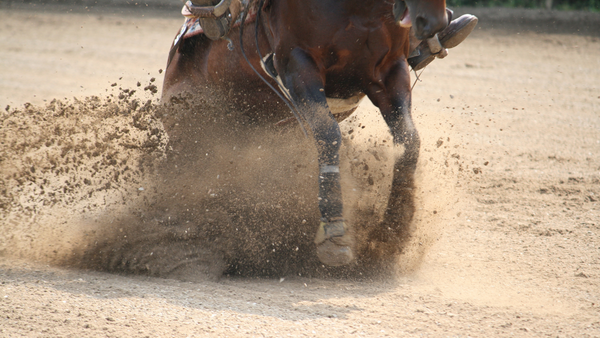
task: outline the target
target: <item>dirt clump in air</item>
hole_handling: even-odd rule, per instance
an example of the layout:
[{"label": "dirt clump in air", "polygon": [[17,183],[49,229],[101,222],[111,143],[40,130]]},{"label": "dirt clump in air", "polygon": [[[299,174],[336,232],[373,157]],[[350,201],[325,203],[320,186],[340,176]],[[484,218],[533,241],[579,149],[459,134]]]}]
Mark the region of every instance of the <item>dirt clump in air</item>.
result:
[{"label": "dirt clump in air", "polygon": [[[297,126],[284,128],[254,123],[214,102],[182,98],[167,104],[137,98],[134,89],[119,89],[117,93],[104,98],[91,97],[69,101],[54,100],[45,106],[26,105],[21,109],[8,109],[3,113],[2,214],[8,237],[4,250],[12,255],[83,268],[177,278],[185,280],[214,279],[224,274],[245,275],[370,275],[390,270],[404,243],[367,243],[372,226],[381,221],[389,186],[384,170],[391,165],[390,140],[380,142],[381,149],[360,149],[358,134],[346,131],[343,151],[344,191],[348,219],[354,226],[360,258],[356,264],[343,268],[327,268],[316,259],[313,241],[318,222],[316,150],[310,139],[305,137]],[[169,141],[162,120],[175,131]]]}]

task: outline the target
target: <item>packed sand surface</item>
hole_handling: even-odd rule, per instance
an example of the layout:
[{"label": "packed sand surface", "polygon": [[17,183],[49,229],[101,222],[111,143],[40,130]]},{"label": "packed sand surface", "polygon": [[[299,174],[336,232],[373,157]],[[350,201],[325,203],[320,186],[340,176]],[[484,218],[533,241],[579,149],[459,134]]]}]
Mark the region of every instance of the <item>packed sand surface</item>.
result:
[{"label": "packed sand surface", "polygon": [[[446,337],[451,336],[600,337],[600,16],[596,14],[494,9],[469,10],[480,17],[479,27],[444,60],[436,60],[421,73],[413,91],[413,115],[423,143],[416,177],[414,235],[390,264],[379,265],[375,254],[351,268],[331,269],[317,263],[312,242],[317,214],[314,147],[295,127],[254,129],[234,123],[235,115],[206,101],[200,108],[180,103],[167,107],[158,104],[169,46],[183,20],[176,10],[9,5],[0,6],[0,294],[0,337],[114,337],[297,336]],[[353,224],[376,225],[381,219],[389,190],[392,158],[391,141],[375,108],[366,101],[352,117],[342,123],[344,194]],[[199,145],[176,153],[161,121],[175,112],[186,118],[207,121],[195,130]]]}]

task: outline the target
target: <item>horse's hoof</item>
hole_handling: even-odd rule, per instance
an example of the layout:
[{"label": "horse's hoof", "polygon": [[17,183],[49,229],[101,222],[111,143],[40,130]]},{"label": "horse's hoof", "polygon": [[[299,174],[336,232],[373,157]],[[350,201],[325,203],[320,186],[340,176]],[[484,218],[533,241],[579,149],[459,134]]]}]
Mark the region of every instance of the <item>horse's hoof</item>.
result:
[{"label": "horse's hoof", "polygon": [[442,52],[437,51],[437,55],[433,53],[428,40],[422,41],[412,54],[408,57],[408,62],[415,72],[425,67],[434,60],[436,56],[443,59],[447,54],[446,49],[455,47],[465,40],[469,34],[473,31],[478,22],[478,18],[469,14],[465,14],[451,22],[443,31],[438,33],[437,43]]},{"label": "horse's hoof", "polygon": [[352,239],[346,228],[345,222],[340,220],[341,221],[327,222],[321,222],[314,242],[317,244],[317,256],[321,262],[330,266],[341,266],[349,264],[355,259],[351,248],[352,244]]},{"label": "horse's hoof", "polygon": [[348,246],[341,246],[336,244],[330,240],[326,240],[326,241],[317,246],[317,255],[320,261],[325,264],[331,266],[341,266],[346,265],[350,263],[354,260],[354,256],[350,247]]},{"label": "horse's hoof", "polygon": [[439,40],[441,44],[444,48],[453,48],[457,46],[467,38],[469,34],[473,31],[478,22],[478,18],[476,16],[468,14],[464,14],[450,23],[446,29],[439,33]]}]

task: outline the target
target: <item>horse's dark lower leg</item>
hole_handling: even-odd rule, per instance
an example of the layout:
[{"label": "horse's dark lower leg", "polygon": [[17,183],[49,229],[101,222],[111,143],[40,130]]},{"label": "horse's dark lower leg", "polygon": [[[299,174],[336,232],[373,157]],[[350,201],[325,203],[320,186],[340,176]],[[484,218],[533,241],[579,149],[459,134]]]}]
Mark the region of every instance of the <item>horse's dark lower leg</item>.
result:
[{"label": "horse's dark lower leg", "polygon": [[392,132],[394,136],[394,142],[395,146],[404,146],[404,154],[395,160],[392,184],[390,196],[386,210],[384,227],[379,240],[386,241],[392,240],[399,241],[405,240],[410,234],[409,228],[415,211],[414,198],[414,177],[419,154],[420,144],[418,133],[413,123],[410,111],[410,94],[397,105],[400,111],[394,115]]},{"label": "horse's dark lower leg", "polygon": [[341,133],[337,122],[329,110],[323,89],[323,81],[314,69],[316,65],[303,51],[298,50],[292,52],[287,63],[283,80],[286,86],[299,109],[301,115],[311,130],[318,150],[319,176],[319,205],[322,218],[328,220],[342,217],[343,208],[339,178],[339,150],[341,143]]},{"label": "horse's dark lower leg", "polygon": [[[411,95],[408,68],[405,62],[400,62],[390,73],[388,79],[389,86],[385,89],[373,88],[370,97],[374,104],[379,107],[383,116],[392,134],[395,147],[404,147],[404,152],[394,163],[392,185],[383,225],[375,229],[371,235],[372,239],[383,242],[394,241],[398,242],[408,238],[410,226],[415,209],[414,200],[414,177],[419,154],[420,140],[411,115]],[[389,94],[376,94],[380,92]]]},{"label": "horse's dark lower leg", "polygon": [[323,80],[313,60],[303,51],[298,48],[289,53],[287,58],[281,61],[278,66],[278,71],[282,76],[283,82],[297,106],[300,114],[310,128],[318,149],[319,177],[319,207],[321,215],[321,221],[315,241],[318,245],[317,252],[322,262],[334,266],[347,264],[354,259],[351,249],[352,241],[343,218],[343,204],[340,181],[339,158],[339,151],[342,139],[338,123],[330,112],[326,99]]},{"label": "horse's dark lower leg", "polygon": [[419,152],[419,139],[415,129],[409,144],[405,144],[405,151],[404,155],[395,161],[391,193],[385,215],[385,224],[384,231],[390,232],[381,238],[384,241],[391,239],[396,240],[405,240],[410,234],[410,225],[412,221],[415,210],[414,197],[415,188],[414,179]]}]

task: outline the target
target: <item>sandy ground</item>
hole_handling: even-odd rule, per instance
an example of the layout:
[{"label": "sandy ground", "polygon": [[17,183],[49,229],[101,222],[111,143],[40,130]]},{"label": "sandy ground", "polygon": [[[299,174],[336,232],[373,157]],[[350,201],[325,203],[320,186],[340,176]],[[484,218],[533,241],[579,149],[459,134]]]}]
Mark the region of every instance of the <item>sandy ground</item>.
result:
[{"label": "sandy ground", "polygon": [[[110,223],[121,213],[143,214],[145,210],[136,208],[155,184],[153,161],[162,159],[167,145],[153,104],[152,85],[161,86],[160,68],[164,68],[169,44],[182,21],[176,12],[118,10],[74,10],[48,6],[44,12],[28,12],[20,8],[0,8],[0,231],[0,337],[55,337],[348,336],[446,336],[600,337],[600,58],[600,39],[593,32],[600,17],[552,14],[564,31],[544,28],[546,15],[537,23],[535,12],[523,12],[531,24],[494,21],[495,11],[480,11],[481,26],[445,60],[436,61],[424,71],[413,92],[413,110],[422,139],[419,179],[416,250],[398,262],[398,273],[388,277],[338,278],[308,278],[283,270],[268,277],[224,277],[211,281],[175,270],[171,279],[147,275],[170,276],[168,271],[122,274],[70,268],[64,262],[80,253],[106,229],[119,233]],[[365,103],[355,120],[344,125],[346,131],[359,123],[370,122],[354,141],[375,142],[387,136],[379,134],[374,108]],[[364,200],[377,202],[366,187]]]}]

